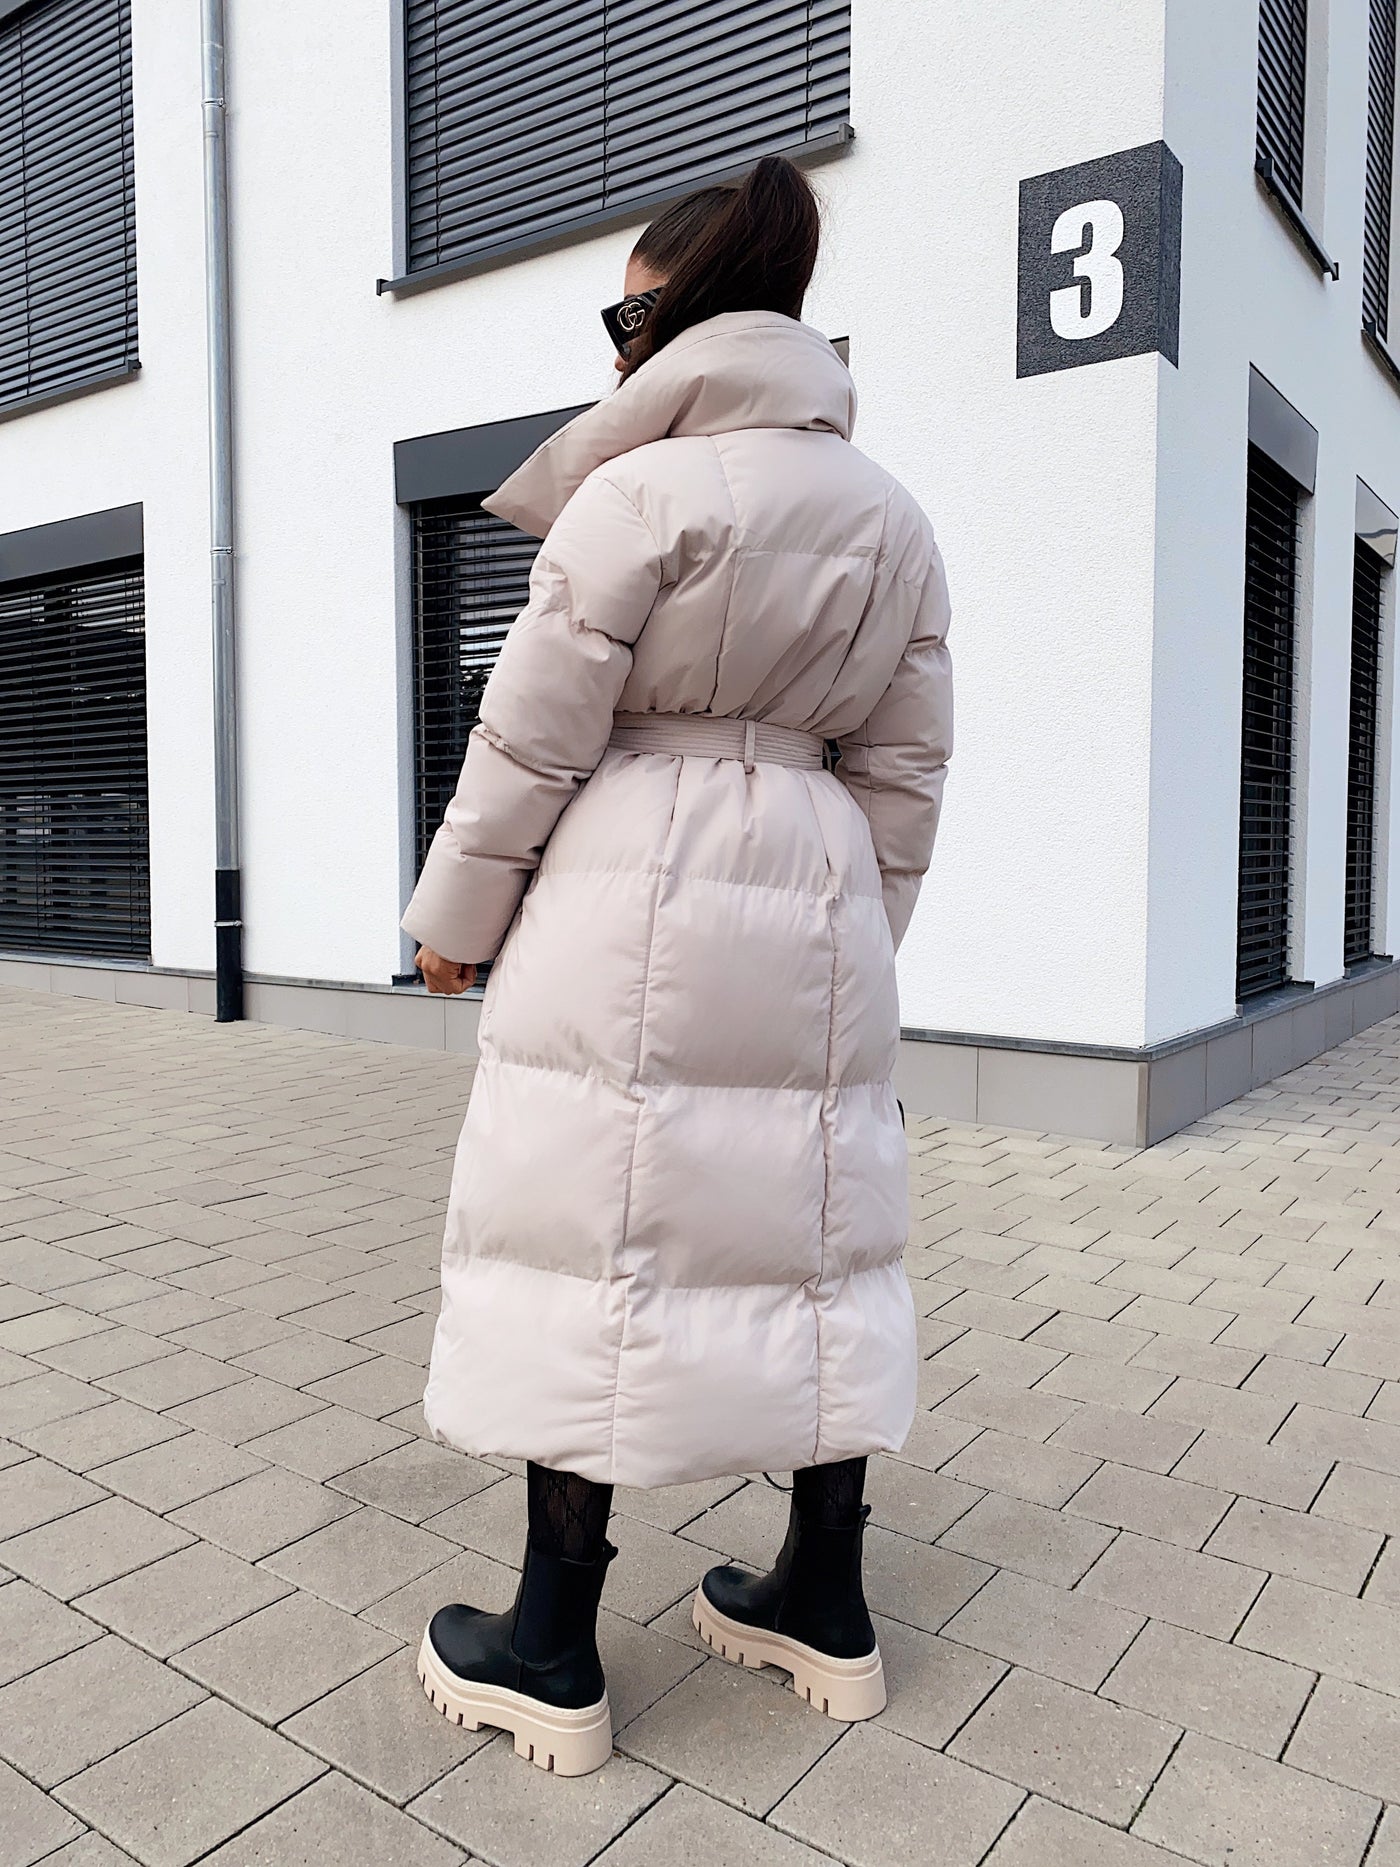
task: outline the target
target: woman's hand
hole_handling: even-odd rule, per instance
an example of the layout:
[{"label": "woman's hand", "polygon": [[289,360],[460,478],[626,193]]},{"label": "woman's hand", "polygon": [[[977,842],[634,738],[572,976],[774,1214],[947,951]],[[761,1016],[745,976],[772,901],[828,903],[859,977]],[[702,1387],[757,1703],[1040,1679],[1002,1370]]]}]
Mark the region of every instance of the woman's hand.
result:
[{"label": "woman's hand", "polygon": [[475,965],[450,961],[423,945],[415,954],[415,964],[422,974],[429,994],[460,995],[475,983],[477,969]]}]

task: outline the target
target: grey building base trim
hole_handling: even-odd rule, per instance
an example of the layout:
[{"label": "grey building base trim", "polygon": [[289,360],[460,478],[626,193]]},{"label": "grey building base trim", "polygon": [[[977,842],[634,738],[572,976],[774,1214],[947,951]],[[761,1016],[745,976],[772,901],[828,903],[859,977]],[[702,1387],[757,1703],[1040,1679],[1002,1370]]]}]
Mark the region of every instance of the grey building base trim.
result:
[{"label": "grey building base trim", "polygon": [[[475,1054],[480,993],[451,1000],[430,996],[422,989],[284,978],[250,973],[245,975],[245,1021],[337,1037]],[[0,984],[31,990],[214,1017],[215,979],[213,972],[157,968],[136,963],[98,964],[60,958],[0,954]]]},{"label": "grey building base trim", "polygon": [[905,1032],[896,1071],[896,1085],[909,1110],[992,1127],[1031,1129],[1138,1147],[1153,1145],[1224,1104],[1303,1064],[1382,1019],[1400,1013],[1400,963],[1378,960],[1325,987],[1288,992],[1218,1025],[1139,1050],[1036,1042],[959,1033]]},{"label": "grey building base trim", "polygon": [[[1224,1104],[1297,1067],[1384,1018],[1400,1013],[1400,963],[1380,959],[1323,988],[1294,991],[1221,1024],[1141,1050],[1044,1042],[953,1032],[904,1031],[896,1067],[896,1086],[910,1114],[1073,1136],[1132,1147],[1151,1146]],[[475,1055],[481,995],[430,997],[420,988],[348,984],[248,974],[245,995],[247,1021],[327,1035]],[[215,997],[213,973],[0,954],[0,986],[214,1016]]]}]

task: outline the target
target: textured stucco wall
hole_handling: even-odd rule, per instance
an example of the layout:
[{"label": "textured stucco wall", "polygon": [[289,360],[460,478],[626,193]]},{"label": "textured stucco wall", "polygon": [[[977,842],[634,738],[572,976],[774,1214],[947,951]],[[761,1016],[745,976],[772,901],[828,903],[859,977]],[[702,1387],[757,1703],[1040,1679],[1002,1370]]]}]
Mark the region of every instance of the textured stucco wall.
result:
[{"label": "textured stucco wall", "polygon": [[149,762],[152,829],[152,910],[157,959],[172,965],[212,965],[212,754],[210,729],[208,519],[205,436],[205,361],[198,9],[167,0],[133,0],[133,77],[137,173],[137,251],[141,373],[134,381],[0,424],[0,530],[7,531],[140,500],[145,507]]},{"label": "textured stucco wall", "polygon": [[[903,1015],[908,1025],[1131,1044],[1145,1035],[1154,602],[1155,442],[1159,382],[1171,369],[1146,355],[1018,381],[1015,374],[1017,191],[1021,178],[1154,140],[1162,134],[1163,0],[1061,0],[1052,16],[1031,0],[855,3],[852,152],[818,171],[829,206],[828,250],[808,315],[830,333],[849,333],[862,408],[857,441],[908,481],[932,512],[953,576],[960,741],[936,866],[900,960]],[[587,239],[412,298],[375,297],[374,277],[393,271],[394,161],[388,9],[373,0],[308,0],[293,9],[261,3],[231,8],[247,964],[258,972],[382,982],[400,966],[397,914],[404,886],[404,526],[392,500],[392,442],[404,436],[575,403],[606,391],[612,375],[595,308],[615,296],[634,229]],[[198,56],[192,10],[171,0],[134,0],[143,378],[136,384],[0,427],[0,525],[5,529],[136,498],[147,508],[155,959],[166,966],[212,962]]]},{"label": "textured stucco wall", "polygon": [[[1400,508],[1400,392],[1362,346],[1360,308],[1368,15],[1365,0],[1336,0],[1313,9],[1305,207],[1341,270],[1340,281],[1324,281],[1254,179],[1256,8],[1169,0],[1165,137],[1185,166],[1181,368],[1160,367],[1159,448],[1147,1036],[1155,1041],[1230,1016],[1234,1009],[1244,525],[1249,366],[1254,364],[1319,430],[1317,493],[1302,509],[1293,976],[1323,984],[1342,973],[1354,494],[1358,474],[1395,508]],[[1400,867],[1392,859],[1385,951],[1397,938]],[[1395,779],[1387,731],[1383,779],[1388,792]]]},{"label": "textured stucco wall", "polygon": [[1161,5],[1057,4],[1052,27],[1031,3],[856,6],[855,156],[831,175],[833,242],[819,309],[829,328],[849,328],[862,412],[858,439],[924,498],[942,540],[952,579],[959,738],[936,863],[901,955],[902,1016],[912,1026],[1115,1043],[1137,1042],[1142,1025],[1152,590],[1152,459],[1157,363],[1145,356],[1016,380],[1017,189],[1020,179],[1151,141],[1161,135]]}]

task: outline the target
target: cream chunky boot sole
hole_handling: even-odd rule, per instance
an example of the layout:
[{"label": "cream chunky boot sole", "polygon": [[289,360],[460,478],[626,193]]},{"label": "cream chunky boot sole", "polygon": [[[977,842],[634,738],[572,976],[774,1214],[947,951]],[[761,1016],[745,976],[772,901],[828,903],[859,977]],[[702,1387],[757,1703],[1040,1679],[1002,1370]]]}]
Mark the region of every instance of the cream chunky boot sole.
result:
[{"label": "cream chunky boot sole", "polygon": [[511,1732],[516,1754],[560,1776],[581,1776],[599,1769],[612,1755],[612,1727],[607,1693],[597,1704],[577,1710],[558,1709],[512,1689],[460,1680],[442,1663],[425,1632],[417,1663],[418,1677],[433,1705],[454,1723],[474,1731],[484,1724]]},{"label": "cream chunky boot sole", "polygon": [[834,1719],[850,1723],[874,1717],[886,1706],[886,1695],[882,1662],[878,1647],[870,1654],[853,1660],[828,1656],[787,1636],[738,1622],[718,1611],[698,1587],[691,1620],[702,1640],[720,1657],[749,1668],[771,1666],[790,1673],[796,1694]]}]

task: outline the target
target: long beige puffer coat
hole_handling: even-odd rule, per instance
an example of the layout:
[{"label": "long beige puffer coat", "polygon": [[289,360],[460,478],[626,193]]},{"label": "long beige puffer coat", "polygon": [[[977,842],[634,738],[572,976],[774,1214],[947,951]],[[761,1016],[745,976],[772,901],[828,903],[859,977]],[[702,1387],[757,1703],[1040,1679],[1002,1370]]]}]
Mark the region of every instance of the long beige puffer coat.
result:
[{"label": "long beige puffer coat", "polygon": [[[891,1078],[899,1026],[893,957],[931,853],[952,735],[946,583],[929,523],[902,487],[849,444],[855,398],[847,367],[817,331],[775,313],[735,313],[694,326],[543,445],[486,505],[546,541],[487,690],[456,791],[402,924],[448,959],[496,962],[485,995],[477,1073],[456,1158],[426,1413],[436,1438],[469,1452],[529,1458],[600,1481],[651,1486],[763,1469],[784,1470],[900,1446],[915,1408],[915,1319],[905,1274],[906,1154]],[[723,715],[803,729],[840,742],[837,771],[609,747],[615,712]]]}]

